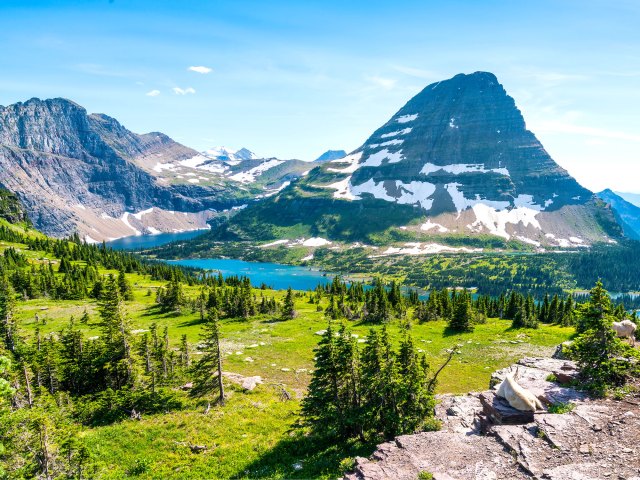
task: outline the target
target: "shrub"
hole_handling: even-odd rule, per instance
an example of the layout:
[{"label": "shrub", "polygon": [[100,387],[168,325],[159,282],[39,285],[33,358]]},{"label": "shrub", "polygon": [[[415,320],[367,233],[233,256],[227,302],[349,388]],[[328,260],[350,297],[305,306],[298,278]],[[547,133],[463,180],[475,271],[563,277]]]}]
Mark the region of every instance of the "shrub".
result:
[{"label": "shrub", "polygon": [[548,410],[549,413],[556,414],[562,414],[571,412],[575,408],[575,404],[568,402],[560,402],[549,405]]}]

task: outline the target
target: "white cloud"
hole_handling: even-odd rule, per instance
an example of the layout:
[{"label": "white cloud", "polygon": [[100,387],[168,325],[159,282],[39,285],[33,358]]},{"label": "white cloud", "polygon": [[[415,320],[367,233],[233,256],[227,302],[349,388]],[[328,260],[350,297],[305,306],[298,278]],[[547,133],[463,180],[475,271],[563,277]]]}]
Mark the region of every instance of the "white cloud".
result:
[{"label": "white cloud", "polygon": [[161,94],[161,93],[159,90],[155,89],[146,93],[146,96],[155,97]]},{"label": "white cloud", "polygon": [[207,74],[211,72],[212,70],[211,68],[204,66],[190,66],[187,70],[202,74]]},{"label": "white cloud", "polygon": [[366,80],[370,82],[376,86],[381,87],[388,90],[392,89],[395,85],[397,81],[393,79],[377,76],[366,76]]},{"label": "white cloud", "polygon": [[429,80],[436,80],[441,79],[446,77],[441,74],[432,71],[400,65],[396,65],[391,68],[397,71],[409,76]]},{"label": "white cloud", "polygon": [[542,121],[535,126],[534,131],[544,133],[549,133],[576,134],[590,137],[610,139],[623,140],[634,142],[640,142],[640,135],[620,131],[616,131],[604,129],[577,125],[569,123],[554,121]]},{"label": "white cloud", "polygon": [[172,89],[175,94],[180,95],[194,94],[196,93],[195,89],[191,87],[187,87],[186,89],[183,89],[179,87],[175,87]]}]

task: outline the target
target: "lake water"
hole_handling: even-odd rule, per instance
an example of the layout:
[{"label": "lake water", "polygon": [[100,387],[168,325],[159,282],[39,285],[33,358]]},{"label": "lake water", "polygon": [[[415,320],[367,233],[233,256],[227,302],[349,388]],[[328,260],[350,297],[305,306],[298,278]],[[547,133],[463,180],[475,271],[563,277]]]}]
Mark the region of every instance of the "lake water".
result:
[{"label": "lake water", "polygon": [[240,260],[228,259],[186,259],[182,260],[169,261],[169,263],[190,267],[198,268],[210,271],[221,272],[224,277],[235,275],[248,277],[253,285],[259,286],[263,283],[275,289],[286,289],[290,287],[295,290],[304,290],[315,289],[318,284],[326,284],[332,281],[333,275],[324,276],[322,272],[305,267],[268,263],[248,262]]},{"label": "lake water", "polygon": [[174,241],[192,239],[205,233],[209,230],[193,230],[195,231],[190,231],[175,233],[164,233],[152,235],[129,236],[108,242],[105,244],[115,250],[137,250],[157,247]]}]

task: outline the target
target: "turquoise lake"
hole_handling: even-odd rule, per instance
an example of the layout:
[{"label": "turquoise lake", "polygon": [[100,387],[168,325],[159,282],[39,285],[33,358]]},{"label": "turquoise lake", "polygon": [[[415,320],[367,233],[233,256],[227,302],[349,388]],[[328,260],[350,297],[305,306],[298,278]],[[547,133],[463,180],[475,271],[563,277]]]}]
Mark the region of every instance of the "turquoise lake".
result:
[{"label": "turquoise lake", "polygon": [[291,288],[295,290],[306,290],[315,289],[318,284],[331,283],[333,275],[324,275],[323,272],[305,267],[268,263],[249,262],[232,259],[185,259],[181,260],[169,261],[169,263],[190,267],[198,268],[217,273],[219,271],[224,277],[235,275],[248,277],[253,285],[259,286],[263,283],[277,290]]},{"label": "turquoise lake", "polygon": [[175,233],[164,233],[152,235],[129,236],[108,242],[105,244],[115,250],[138,250],[156,247],[170,243],[175,241],[191,239],[206,233],[209,230],[196,230],[194,231],[190,231]]}]

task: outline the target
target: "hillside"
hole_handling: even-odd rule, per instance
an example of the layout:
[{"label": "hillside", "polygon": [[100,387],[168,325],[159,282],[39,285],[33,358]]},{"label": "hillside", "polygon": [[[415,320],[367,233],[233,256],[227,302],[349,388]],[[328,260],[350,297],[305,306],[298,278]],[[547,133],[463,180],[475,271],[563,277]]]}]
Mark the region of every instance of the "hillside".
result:
[{"label": "hillside", "polygon": [[536,246],[570,248],[581,247],[618,238],[620,232],[610,211],[551,158],[532,132],[527,129],[521,113],[493,74],[477,72],[428,85],[368,138],[362,146],[345,157],[318,166],[305,177],[265,202],[251,206],[235,217],[223,231],[213,233],[211,238],[251,240],[271,240],[301,237],[323,237],[330,240],[375,242],[375,237],[401,230],[405,236],[411,233],[413,242],[443,239],[451,235],[490,235]]},{"label": "hillside", "polygon": [[607,189],[597,194],[599,198],[611,205],[619,224],[622,226],[625,236],[632,239],[640,240],[640,208],[632,203],[626,200],[609,189]]},{"label": "hillside", "polygon": [[[333,301],[329,292],[295,294],[296,317],[284,322],[279,315],[286,292],[251,288],[255,310],[244,317],[230,309],[238,290],[237,278],[218,283],[217,278],[204,287],[206,295],[222,295],[220,330],[228,400],[225,406],[216,405],[213,394],[194,398],[188,385],[194,380],[191,368],[202,356],[203,321],[196,306],[204,286],[194,277],[171,268],[138,262],[133,256],[100,248],[16,234],[0,229],[0,271],[10,273],[11,285],[18,291],[12,312],[20,348],[12,348],[4,328],[0,332],[0,357],[8,356],[16,367],[9,375],[20,380],[11,400],[0,397],[0,473],[13,478],[33,478],[41,474],[39,422],[22,422],[23,418],[47,418],[47,466],[54,475],[78,467],[90,478],[111,479],[135,476],[139,478],[217,478],[274,476],[335,479],[346,467],[349,457],[370,455],[373,444],[337,444],[309,435],[308,428],[300,426],[300,405],[313,369],[314,350],[329,319],[324,311]],[[439,392],[458,392],[481,388],[488,382],[490,371],[507,365],[523,355],[552,351],[555,345],[569,337],[573,328],[547,324],[534,331],[510,330],[510,320],[494,320],[478,326],[475,332],[452,337],[443,335],[447,322],[440,319],[415,325],[413,332],[417,343],[435,365],[457,341],[468,345],[441,377]],[[126,317],[125,337],[131,346],[136,378],[128,388],[108,381],[119,378],[108,364],[114,344],[106,334],[101,312],[106,300],[95,295],[97,282],[109,289],[107,275],[127,270],[123,277],[131,291],[119,304]],[[166,308],[157,300],[159,292],[170,289],[170,278],[179,279],[184,296],[179,306]],[[383,324],[352,322],[354,338],[363,339],[373,329],[379,331]],[[407,330],[395,315],[387,327],[395,346]],[[260,376],[260,382],[250,390],[242,387],[245,378]],[[0,307],[6,308],[6,286],[0,284]],[[275,310],[262,310],[261,297],[275,305]],[[145,370],[145,347],[155,343],[149,359]],[[31,398],[22,379],[26,374],[33,389]],[[362,300],[349,300],[361,310]],[[60,407],[55,398],[68,399]],[[201,453],[190,446],[205,446]],[[132,418],[132,408],[142,417]]]},{"label": "hillside", "polygon": [[48,234],[60,237],[76,232],[91,241],[163,231],[171,232],[208,227],[207,221],[221,212],[226,213],[259,197],[273,194],[308,169],[304,162],[248,157],[237,160],[215,154],[201,154],[174,141],[165,135],[157,132],[139,135],[128,130],[115,119],[103,114],[88,114],[84,108],[66,99],[33,100],[0,108],[0,184],[18,196],[35,225]]}]

